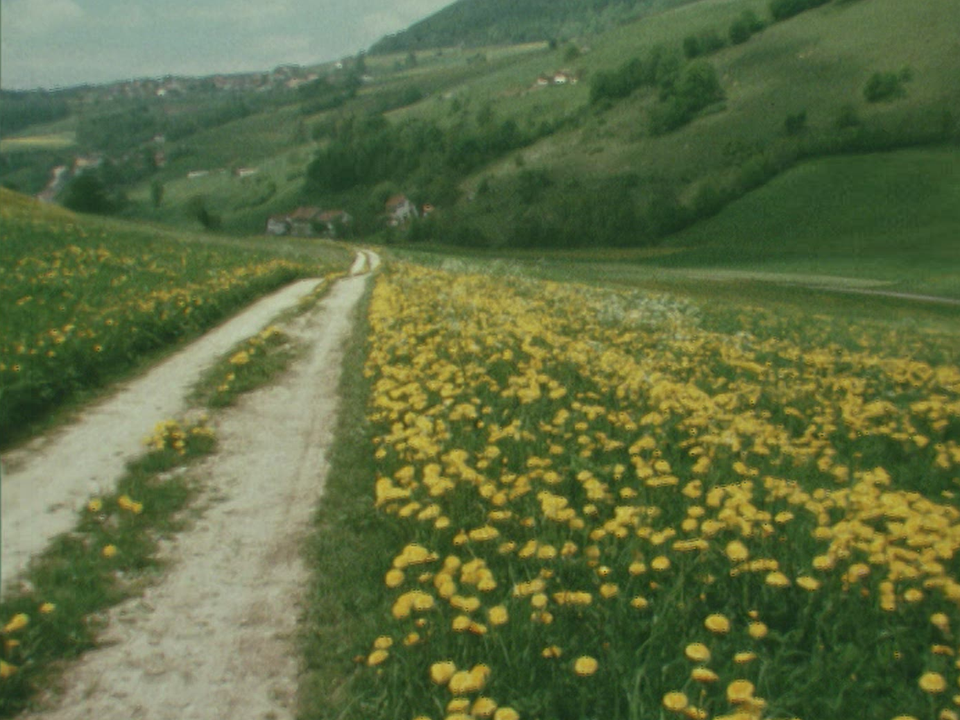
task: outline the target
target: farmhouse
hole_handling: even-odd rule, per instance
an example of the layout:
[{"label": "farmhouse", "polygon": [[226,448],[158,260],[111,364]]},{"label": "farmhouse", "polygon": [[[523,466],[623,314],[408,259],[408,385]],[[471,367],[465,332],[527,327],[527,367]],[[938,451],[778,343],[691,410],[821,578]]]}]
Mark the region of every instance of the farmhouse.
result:
[{"label": "farmhouse", "polygon": [[289,235],[304,237],[312,237],[322,233],[331,237],[336,237],[339,231],[346,226],[350,225],[353,219],[351,215],[345,211],[337,209],[323,212],[318,207],[301,207],[291,212],[274,215],[268,218],[265,230],[266,234],[278,236]]},{"label": "farmhouse", "polygon": [[388,225],[395,227],[404,224],[410,220],[419,216],[415,205],[404,195],[400,194],[389,198],[385,204],[385,211]]},{"label": "farmhouse", "polygon": [[324,229],[326,235],[332,238],[336,238],[342,229],[350,225],[353,218],[346,211],[338,209],[324,212],[319,216],[317,224]]}]

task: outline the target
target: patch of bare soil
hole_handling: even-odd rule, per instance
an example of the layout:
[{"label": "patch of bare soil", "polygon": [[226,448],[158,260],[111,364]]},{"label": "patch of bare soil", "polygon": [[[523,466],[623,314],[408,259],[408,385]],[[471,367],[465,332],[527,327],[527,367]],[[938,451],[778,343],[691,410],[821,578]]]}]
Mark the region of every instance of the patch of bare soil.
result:
[{"label": "patch of bare soil", "polygon": [[[28,717],[52,720],[210,720],[229,717],[278,720],[295,717],[298,656],[295,640],[300,594],[308,576],[300,556],[300,545],[321,495],[327,468],[325,457],[334,429],[343,343],[349,334],[351,313],[364,291],[368,276],[355,276],[338,281],[316,310],[294,320],[284,330],[304,342],[308,351],[274,384],[253,392],[216,418],[219,451],[195,467],[207,490],[208,507],[193,527],[181,534],[166,550],[170,564],[167,574],[140,597],[111,610],[100,647],[86,655],[66,672],[60,691],[42,699],[48,709]],[[353,267],[356,273],[375,265],[379,260],[372,253]]]}]

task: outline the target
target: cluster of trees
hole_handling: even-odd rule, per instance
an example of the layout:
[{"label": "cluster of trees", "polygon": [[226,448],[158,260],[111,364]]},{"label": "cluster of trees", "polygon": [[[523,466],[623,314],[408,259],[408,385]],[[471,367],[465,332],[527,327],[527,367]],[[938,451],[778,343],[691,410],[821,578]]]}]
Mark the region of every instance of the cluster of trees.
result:
[{"label": "cluster of trees", "polygon": [[650,132],[655,135],[663,134],[676,129],[691,121],[701,110],[723,99],[724,94],[720,85],[718,75],[712,64],[701,58],[685,63],[679,52],[657,46],[644,61],[637,57],[627,61],[615,70],[598,72],[592,78],[590,90],[591,103],[598,104],[626,97],[639,88],[648,87],[657,89],[660,102],[650,113]]},{"label": "cluster of trees", "polygon": [[769,7],[771,15],[774,21],[781,21],[799,14],[807,10],[827,4],[831,0],[771,0]]},{"label": "cluster of trees", "polygon": [[127,199],[116,179],[113,167],[108,164],[98,168],[84,171],[72,179],[67,185],[61,198],[61,205],[76,212],[99,214],[112,214],[122,209],[127,203]]},{"label": "cluster of trees", "polygon": [[56,94],[43,91],[12,91],[0,90],[0,124],[5,134],[14,133],[31,125],[52,122],[65,118],[70,114],[70,106],[64,94]]},{"label": "cluster of trees", "polygon": [[434,203],[442,202],[456,184],[451,178],[462,177],[486,162],[527,145],[553,128],[546,127],[524,132],[514,120],[498,121],[488,113],[480,112],[476,124],[462,124],[446,130],[430,120],[414,120],[392,125],[382,115],[346,116],[317,126],[314,137],[326,139],[326,146],[319,150],[307,169],[306,192],[311,195],[321,193],[343,193],[362,186],[369,187],[387,181],[402,182],[424,189]]},{"label": "cluster of trees", "polygon": [[682,42],[684,54],[688,59],[709,55],[722,49],[730,43],[736,45],[747,42],[752,36],[765,28],[765,23],[752,9],[746,9],[731,23],[725,38],[716,28],[709,28],[694,34],[687,35]]}]

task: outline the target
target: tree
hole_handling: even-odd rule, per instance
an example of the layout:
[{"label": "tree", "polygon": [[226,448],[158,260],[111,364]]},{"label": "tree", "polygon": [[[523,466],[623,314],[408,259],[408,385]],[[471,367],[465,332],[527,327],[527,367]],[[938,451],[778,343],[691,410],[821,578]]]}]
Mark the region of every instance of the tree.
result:
[{"label": "tree", "polygon": [[724,98],[724,94],[721,88],[716,70],[710,62],[703,60],[697,60],[687,65],[682,72],[676,87],[676,93],[677,97],[688,112],[694,113]]},{"label": "tree", "polygon": [[79,212],[88,213],[107,214],[116,209],[108,193],[106,185],[97,172],[84,172],[72,180],[65,189],[62,204],[69,209]]},{"label": "tree", "polygon": [[197,219],[204,228],[208,230],[218,230],[221,224],[221,217],[213,213],[208,209],[206,198],[200,195],[191,197],[187,204],[187,210],[188,214]]},{"label": "tree", "polygon": [[155,208],[159,208],[162,203],[165,189],[163,184],[159,179],[154,179],[151,184],[151,197]]}]

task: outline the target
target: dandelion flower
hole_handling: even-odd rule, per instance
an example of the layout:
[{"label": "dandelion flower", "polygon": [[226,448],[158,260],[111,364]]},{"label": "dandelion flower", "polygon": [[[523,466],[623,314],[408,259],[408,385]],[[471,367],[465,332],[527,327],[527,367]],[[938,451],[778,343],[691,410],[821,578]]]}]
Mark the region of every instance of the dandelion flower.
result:
[{"label": "dandelion flower", "polygon": [[691,678],[697,682],[708,683],[712,683],[719,680],[719,676],[713,671],[705,667],[696,667],[691,672]]},{"label": "dandelion flower", "polygon": [[775,571],[768,574],[765,579],[765,583],[771,587],[782,588],[788,587],[791,583],[788,577],[783,573],[779,571]]},{"label": "dandelion flower", "polygon": [[452,661],[442,661],[431,664],[430,673],[431,680],[436,684],[441,685],[445,685],[449,682],[451,678],[456,672],[456,664]]},{"label": "dandelion flower", "polygon": [[728,701],[732,704],[743,704],[752,701],[755,689],[754,685],[748,680],[738,679],[730,683],[727,688],[727,695]]},{"label": "dandelion flower", "polygon": [[102,549],[102,554],[104,558],[110,558],[114,557],[117,553],[117,549],[115,545],[109,544]]},{"label": "dandelion flower", "polygon": [[520,716],[513,708],[507,707],[499,707],[494,714],[493,720],[519,720]]},{"label": "dandelion flower", "polygon": [[372,667],[383,663],[389,655],[388,651],[384,649],[376,649],[367,657],[367,665]]},{"label": "dandelion flower", "polygon": [[7,679],[14,675],[17,671],[16,667],[0,659],[0,679]]},{"label": "dandelion flower", "polygon": [[768,633],[768,628],[766,624],[760,621],[750,622],[748,629],[749,635],[755,639],[763,639]]},{"label": "dandelion flower", "polygon": [[705,619],[704,624],[705,628],[709,631],[716,634],[726,634],[730,629],[730,622],[728,618],[720,613],[710,615]]},{"label": "dandelion flower", "polygon": [[95,498],[89,501],[87,505],[88,511],[92,513],[97,513],[101,511],[103,506],[102,500]]},{"label": "dandelion flower", "polygon": [[579,656],[574,663],[574,670],[576,674],[582,677],[592,676],[598,670],[598,663],[596,659],[590,656]]},{"label": "dandelion flower", "polygon": [[742,652],[737,652],[734,656],[733,661],[737,664],[746,664],[751,662],[756,659],[757,655],[753,652],[749,651],[744,651]]},{"label": "dandelion flower", "polygon": [[687,696],[683,693],[678,691],[667,692],[662,699],[663,706],[668,710],[675,712],[679,712],[685,709],[689,703]]},{"label": "dandelion flower", "polygon": [[800,576],[796,578],[796,584],[803,589],[812,592],[817,590],[821,586],[821,582],[812,577],[808,576]]},{"label": "dandelion flower", "polygon": [[670,560],[664,556],[658,556],[651,561],[650,566],[654,571],[662,572],[667,570],[670,568],[671,564]]},{"label": "dandelion flower", "polygon": [[945,633],[949,628],[949,620],[946,614],[940,612],[930,615],[930,623]]},{"label": "dandelion flower", "polygon": [[56,608],[56,604],[49,602],[45,602],[39,606],[38,612],[43,615],[49,614],[53,612]]},{"label": "dandelion flower", "polygon": [[469,713],[475,717],[484,718],[492,716],[497,708],[497,703],[492,699],[488,697],[478,697],[474,702]]},{"label": "dandelion flower", "polygon": [[919,679],[918,684],[923,691],[928,693],[935,694],[943,692],[947,686],[945,679],[940,673],[934,672],[925,672]]},{"label": "dandelion flower", "polygon": [[740,540],[735,540],[728,543],[725,549],[725,553],[729,560],[733,562],[745,562],[749,557],[749,550]]},{"label": "dandelion flower", "polygon": [[3,634],[10,634],[24,628],[29,622],[29,616],[24,613],[18,613],[11,618],[3,628]]},{"label": "dandelion flower", "polygon": [[509,615],[506,607],[502,605],[498,605],[489,609],[488,614],[488,619],[491,625],[497,626],[505,624],[509,619]]},{"label": "dandelion flower", "polygon": [[710,661],[711,654],[707,646],[702,643],[696,642],[698,643],[691,643],[686,646],[684,653],[689,661],[703,663]]}]

